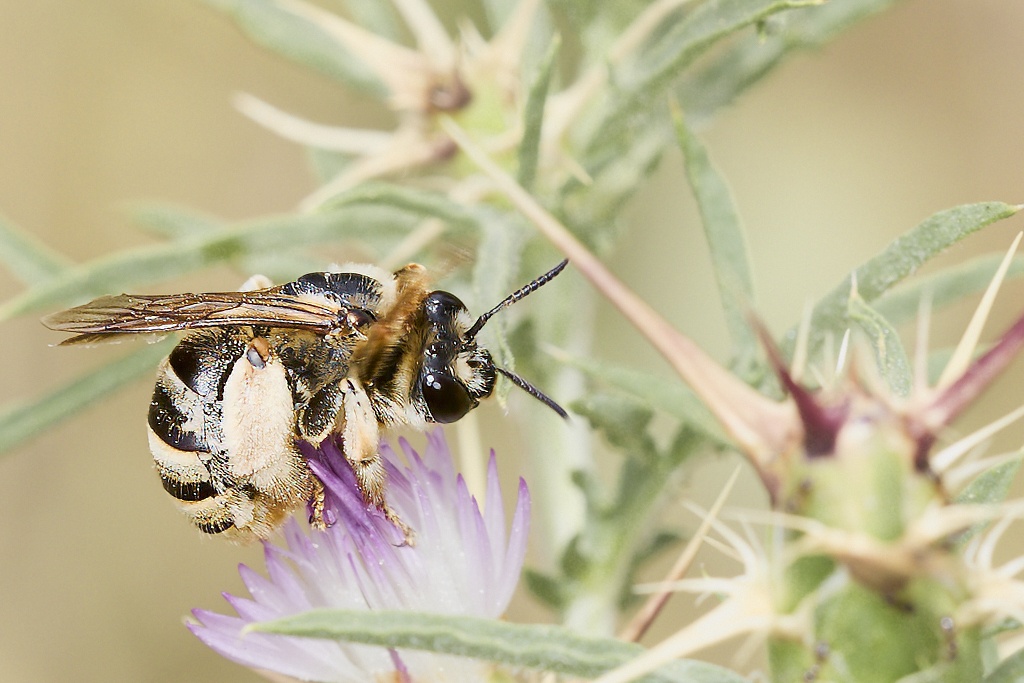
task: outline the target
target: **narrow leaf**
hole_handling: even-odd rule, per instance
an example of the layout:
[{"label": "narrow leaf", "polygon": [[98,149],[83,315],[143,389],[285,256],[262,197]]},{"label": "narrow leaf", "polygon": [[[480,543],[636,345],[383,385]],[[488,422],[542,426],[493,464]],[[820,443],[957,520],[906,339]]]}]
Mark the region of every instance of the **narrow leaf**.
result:
[{"label": "narrow leaf", "polygon": [[713,44],[736,31],[755,24],[778,12],[820,3],[815,0],[710,0],[698,4],[681,20],[675,21],[644,54],[639,57],[636,64],[624,74],[615,76],[615,80],[622,88],[622,92],[616,94],[605,121],[616,122],[661,94],[664,90],[684,69]]},{"label": "narrow leaf", "polygon": [[[170,239],[182,239],[194,236],[202,236],[225,227],[224,222],[203,214],[171,204],[143,203],[133,207],[130,214],[133,220],[148,232]],[[327,259],[314,259],[292,250],[282,249],[270,253],[251,256],[240,261],[240,269],[247,273],[267,275],[274,283],[289,281],[303,274],[325,269],[328,265]]]},{"label": "narrow leaf", "polygon": [[629,456],[651,461],[657,456],[657,447],[649,432],[650,423],[654,416],[653,412],[643,401],[618,393],[591,391],[573,403],[573,411],[587,419],[595,431],[599,432],[607,439],[609,443]]},{"label": "narrow leaf", "polygon": [[976,477],[956,498],[956,503],[979,504],[996,504],[1005,500],[1021,464],[1021,459],[1017,458],[993,467]]},{"label": "narrow leaf", "polygon": [[895,395],[904,397],[909,395],[913,382],[910,362],[897,332],[887,320],[880,315],[855,292],[849,301],[847,314],[851,322],[856,323],[866,335],[874,352],[878,369]]},{"label": "narrow leaf", "polygon": [[758,344],[756,335],[747,321],[747,313],[755,307],[753,280],[746,239],[731,192],[722,176],[712,163],[703,144],[689,129],[681,111],[675,108],[674,116],[678,142],[683,152],[688,179],[700,211],[729,331],[736,347],[736,355],[745,364],[753,361]]},{"label": "narrow leaf", "polygon": [[0,259],[16,278],[27,284],[35,284],[46,281],[63,270],[73,265],[70,260],[48,247],[31,235],[21,230],[0,215]]},{"label": "narrow leaf", "polygon": [[[920,311],[921,302],[925,296],[930,297],[930,304],[933,311],[971,295],[985,291],[1002,260],[1002,255],[986,254],[901,284],[884,293],[873,304],[876,311],[895,324],[913,319]],[[1024,256],[1017,256],[1013,260],[1006,275],[1007,280],[1024,276]]]},{"label": "narrow leaf", "polygon": [[[253,630],[295,636],[336,639],[378,646],[424,650],[493,661],[516,667],[524,667],[584,677],[595,677],[636,656],[644,650],[641,646],[612,639],[584,637],[560,626],[515,624],[487,619],[394,611],[315,610],[300,615],[254,625]],[[683,660],[666,666],[655,673],[638,680],[654,683],[742,683],[744,679],[731,671],[700,662]]]},{"label": "narrow leaf", "polygon": [[356,24],[365,28],[380,36],[387,38],[393,42],[401,42],[402,29],[400,28],[391,3],[375,2],[365,2],[365,0],[346,0],[345,5],[349,15]]},{"label": "narrow leaf", "polygon": [[[1014,215],[1021,207],[998,202],[988,202],[960,206],[937,213],[895,240],[879,254],[856,269],[857,288],[864,301],[872,302],[891,287],[916,271],[922,264],[969,235],[997,221]],[[817,303],[812,312],[810,349],[815,352],[827,335],[841,335],[848,325],[847,303],[851,289],[851,275]],[[790,330],[787,341],[791,344],[795,336],[795,330]]]},{"label": "narrow leaf", "polygon": [[231,17],[245,35],[255,42],[297,63],[315,70],[353,86],[381,96],[386,95],[386,90],[373,73],[362,61],[344,49],[341,45],[312,22],[285,10],[272,0],[206,0],[207,4]]},{"label": "narrow leaf", "polygon": [[549,91],[550,81],[561,43],[561,37],[556,34],[551,41],[547,52],[538,66],[537,73],[530,88],[524,110],[524,131],[518,150],[518,183],[529,191],[535,179],[539,160],[540,145],[545,105]]},{"label": "narrow leaf", "polygon": [[697,71],[685,75],[677,91],[684,110],[690,115],[693,124],[698,125],[722,107],[731,103],[742,93],[770,72],[790,55],[798,51],[816,48],[830,41],[843,31],[862,20],[895,4],[895,0],[843,0],[773,16],[766,30],[744,34],[722,51],[715,54]]},{"label": "narrow leaf", "polygon": [[328,212],[341,207],[366,204],[389,207],[418,217],[435,217],[459,225],[467,226],[476,224],[480,219],[472,208],[454,201],[443,194],[397,185],[379,182],[369,182],[335,196],[319,207],[319,212]]},{"label": "narrow leaf", "polygon": [[[518,281],[522,252],[526,244],[526,232],[507,216],[488,211],[491,218],[480,223],[480,240],[473,269],[473,294],[477,305],[476,311],[485,312],[523,284]],[[499,316],[483,328],[482,335],[492,341],[488,345],[498,365],[514,372],[515,365],[508,338],[508,316]],[[501,382],[497,396],[503,406],[511,386],[510,382]]]},{"label": "narrow leaf", "polygon": [[983,679],[982,683],[1018,683],[1024,679],[1024,650],[1018,650],[1000,663],[999,666]]},{"label": "narrow leaf", "polygon": [[550,609],[558,611],[563,609],[568,602],[567,589],[567,584],[558,577],[525,568],[522,577],[526,586],[533,596]]},{"label": "narrow leaf", "polygon": [[130,207],[129,214],[132,220],[146,232],[168,239],[179,239],[207,233],[224,227],[224,223],[210,216],[176,205],[152,202],[154,203],[139,203]]},{"label": "narrow leaf", "polygon": [[[5,407],[0,411],[0,452],[5,452],[24,441],[41,433],[57,423],[94,404],[97,400],[139,377],[153,374],[158,361],[169,353],[175,340],[167,340],[150,344],[84,375],[33,401]],[[54,353],[67,352],[63,349],[55,349]]]},{"label": "narrow leaf", "polygon": [[53,308],[104,294],[124,291],[128,288],[173,277],[215,264],[343,238],[379,239],[383,234],[402,235],[409,229],[406,224],[392,220],[385,214],[371,216],[356,211],[357,207],[383,209],[407,216],[431,216],[441,218],[455,225],[466,225],[476,219],[469,210],[432,193],[382,185],[363,185],[332,200],[333,211],[318,214],[267,218],[181,239],[170,243],[118,252],[66,270],[50,280],[32,288],[0,306],[0,320],[47,308]]},{"label": "narrow leaf", "polygon": [[686,385],[665,375],[654,375],[633,370],[624,367],[582,356],[574,356],[558,351],[556,358],[597,380],[620,390],[654,408],[662,411],[686,423],[703,436],[720,445],[730,444],[720,425],[707,408]]},{"label": "narrow leaf", "polygon": [[[1017,458],[993,467],[980,474],[965,487],[956,497],[956,503],[973,504],[998,504],[1005,500],[1012,484],[1021,466],[1021,458]],[[984,523],[975,526],[958,535],[956,541],[959,546],[963,546],[973,537],[988,525]]]}]

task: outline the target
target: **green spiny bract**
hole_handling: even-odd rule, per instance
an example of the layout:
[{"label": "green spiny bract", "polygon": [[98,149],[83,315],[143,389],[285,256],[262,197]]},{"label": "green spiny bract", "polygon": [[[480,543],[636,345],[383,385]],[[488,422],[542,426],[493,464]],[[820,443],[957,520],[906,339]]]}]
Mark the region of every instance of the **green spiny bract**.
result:
[{"label": "green spiny bract", "polygon": [[[994,517],[1012,518],[1021,505],[1012,503],[978,505],[959,501],[971,464],[957,466],[957,457],[969,449],[956,444],[939,451],[936,447],[944,428],[974,400],[1024,344],[1024,318],[988,351],[951,381],[929,389],[921,379],[909,398],[892,397],[880,382],[853,369],[826,390],[811,391],[794,380],[773,350],[770,354],[795,416],[788,448],[758,462],[760,474],[771,494],[782,541],[768,556],[778,564],[769,570],[774,607],[781,613],[804,615],[800,631],[770,634],[770,658],[774,681],[816,680],[858,683],[909,681],[971,681],[983,678],[983,627],[995,625],[1019,612],[1021,584],[991,566],[991,549],[1005,525],[970,540],[966,536]],[[1016,464],[1003,473],[1012,477]]]}]

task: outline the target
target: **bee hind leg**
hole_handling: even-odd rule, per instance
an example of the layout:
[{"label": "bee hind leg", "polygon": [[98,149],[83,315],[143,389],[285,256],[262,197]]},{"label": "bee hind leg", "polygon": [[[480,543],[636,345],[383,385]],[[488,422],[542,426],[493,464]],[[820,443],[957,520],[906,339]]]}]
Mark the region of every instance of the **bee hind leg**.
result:
[{"label": "bee hind leg", "polygon": [[401,545],[415,546],[415,533],[386,502],[384,484],[386,473],[382,459],[375,449],[369,456],[351,452],[346,445],[345,452],[346,456],[352,466],[359,487],[367,504],[372,505],[379,509],[385,516],[403,535],[404,539]]},{"label": "bee hind leg", "polygon": [[404,537],[403,545],[415,545],[415,533],[386,502],[385,494],[386,472],[383,460],[379,453],[379,426],[366,392],[357,380],[347,379],[344,406],[343,448],[345,456],[352,467],[357,483],[366,503],[381,509],[387,519],[401,531]]}]

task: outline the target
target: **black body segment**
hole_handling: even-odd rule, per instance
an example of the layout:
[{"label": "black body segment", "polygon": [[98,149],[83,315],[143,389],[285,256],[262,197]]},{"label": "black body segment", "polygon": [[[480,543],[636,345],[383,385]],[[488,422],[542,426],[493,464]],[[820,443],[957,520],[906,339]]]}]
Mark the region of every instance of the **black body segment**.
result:
[{"label": "black body segment", "polygon": [[217,492],[209,481],[200,481],[188,482],[166,474],[161,472],[160,477],[164,490],[177,500],[193,502],[202,500],[216,496]]},{"label": "black body segment", "polygon": [[222,397],[224,384],[233,364],[246,351],[246,345],[243,340],[226,329],[195,331],[185,337],[172,351],[169,357],[169,364],[177,377],[197,395],[208,400],[218,400]]}]

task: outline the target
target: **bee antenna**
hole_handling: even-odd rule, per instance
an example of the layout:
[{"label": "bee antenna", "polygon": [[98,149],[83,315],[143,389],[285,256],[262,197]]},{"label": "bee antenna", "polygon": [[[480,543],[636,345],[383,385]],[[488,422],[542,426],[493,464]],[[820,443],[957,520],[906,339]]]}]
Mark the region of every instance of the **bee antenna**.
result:
[{"label": "bee antenna", "polygon": [[479,317],[465,334],[463,339],[472,340],[488,320],[495,314],[506,307],[526,297],[550,281],[562,271],[568,263],[567,258],[549,271],[511,294],[490,310]]},{"label": "bee antenna", "polygon": [[[552,399],[531,384],[526,380],[512,372],[499,367],[495,366],[495,370],[510,380],[512,383],[543,403],[554,411],[563,419],[568,420],[569,417],[566,411]],[[564,262],[560,265],[564,266],[566,262]]]}]

